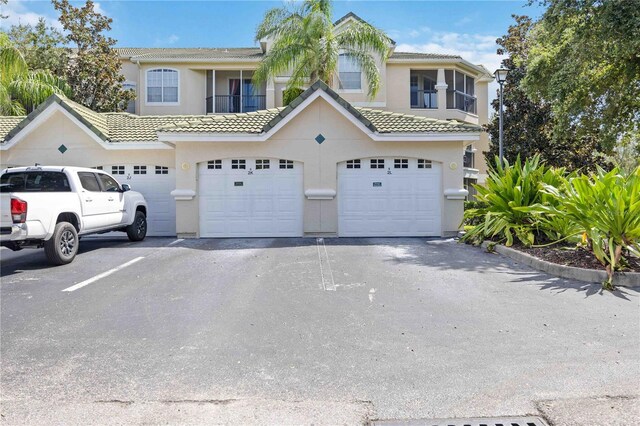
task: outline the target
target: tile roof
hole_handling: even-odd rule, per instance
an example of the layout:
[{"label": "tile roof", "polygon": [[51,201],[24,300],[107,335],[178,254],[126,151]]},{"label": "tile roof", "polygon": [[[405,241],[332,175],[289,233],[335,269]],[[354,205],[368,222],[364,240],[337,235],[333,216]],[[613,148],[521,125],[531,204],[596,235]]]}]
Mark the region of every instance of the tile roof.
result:
[{"label": "tile roof", "polygon": [[233,59],[246,60],[260,60],[263,55],[262,49],[257,47],[241,48],[131,48],[123,47],[115,49],[121,57],[129,58],[133,60],[174,60],[178,61],[199,60]]},{"label": "tile roof", "polygon": [[269,131],[317,90],[323,90],[371,131],[381,133],[434,133],[477,132],[481,130],[480,126],[451,120],[441,120],[412,115],[372,109],[354,107],[321,81],[317,81],[297,98],[292,101],[287,107],[240,114],[217,116],[207,116],[203,118],[194,117],[182,122],[175,122],[163,127],[158,131],[172,133],[247,133],[258,134]]},{"label": "tile roof", "polygon": [[383,133],[437,133],[478,132],[482,129],[476,125],[450,120],[442,120],[386,111],[354,107],[341,97],[324,83],[319,80],[286,107],[244,113],[217,115],[201,115],[139,116],[127,113],[99,113],[59,95],[53,95],[26,117],[0,117],[0,143],[6,143],[54,102],[58,104],[103,140],[111,143],[134,142],[158,142],[158,132],[169,133],[187,133],[200,134],[207,133],[230,134],[261,134],[269,131],[316,91],[323,90],[372,132]]},{"label": "tile roof", "polygon": [[7,134],[19,124],[26,116],[0,116],[0,143],[3,143]]},{"label": "tile roof", "polygon": [[455,55],[443,54],[429,53],[407,52],[393,52],[390,57],[390,59],[411,59],[415,60],[422,59],[461,59],[461,56]]},{"label": "tile roof", "polygon": [[202,117],[186,117],[181,120],[165,125],[157,130],[161,132],[180,133],[214,133],[237,134],[259,134],[264,132],[266,126],[283,112],[287,108],[273,108],[275,109],[263,110],[254,112],[219,115],[210,115]]},{"label": "tile roof", "polygon": [[27,116],[17,117],[0,117],[0,143],[8,142],[12,137],[25,127],[54,102],[58,104],[92,131],[104,141],[113,143],[126,142],[149,142],[158,141],[156,129],[175,122],[183,122],[187,119],[200,118],[196,116],[175,115],[167,116],[139,116],[127,113],[98,113],[63,96],[54,94]]},{"label": "tile roof", "polygon": [[481,130],[480,126],[455,120],[444,120],[387,111],[369,109],[356,107],[363,117],[370,121],[377,130],[378,133],[444,133],[467,132],[478,132]]}]

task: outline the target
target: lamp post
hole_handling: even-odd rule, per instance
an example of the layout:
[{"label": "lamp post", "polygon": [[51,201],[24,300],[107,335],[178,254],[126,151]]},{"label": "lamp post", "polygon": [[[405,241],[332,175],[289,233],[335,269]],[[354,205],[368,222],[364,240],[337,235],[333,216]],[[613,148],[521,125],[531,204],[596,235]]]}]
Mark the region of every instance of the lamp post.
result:
[{"label": "lamp post", "polygon": [[499,159],[500,165],[503,165],[503,86],[506,80],[509,70],[507,69],[501,68],[495,71],[495,78],[500,86],[499,99]]}]

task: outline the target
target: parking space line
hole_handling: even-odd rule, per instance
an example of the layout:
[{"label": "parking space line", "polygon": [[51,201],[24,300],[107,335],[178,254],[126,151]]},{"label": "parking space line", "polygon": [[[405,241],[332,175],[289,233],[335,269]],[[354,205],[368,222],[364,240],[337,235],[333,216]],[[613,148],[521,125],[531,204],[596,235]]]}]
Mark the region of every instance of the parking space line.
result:
[{"label": "parking space line", "polygon": [[168,244],[170,246],[181,242],[185,240],[183,239],[178,239]]},{"label": "parking space line", "polygon": [[62,290],[64,292],[71,292],[81,288],[92,283],[108,276],[129,266],[145,258],[143,257],[138,257],[117,267],[97,275],[89,279]]},{"label": "parking space line", "polygon": [[[326,291],[336,291],[336,286],[334,280],[329,258],[325,243],[323,238],[317,238],[317,246],[321,277],[322,281],[322,289]],[[322,253],[320,247],[321,243],[324,251],[325,260],[328,269],[330,281],[330,286],[326,286],[328,281],[325,276],[323,265],[323,258]]]}]

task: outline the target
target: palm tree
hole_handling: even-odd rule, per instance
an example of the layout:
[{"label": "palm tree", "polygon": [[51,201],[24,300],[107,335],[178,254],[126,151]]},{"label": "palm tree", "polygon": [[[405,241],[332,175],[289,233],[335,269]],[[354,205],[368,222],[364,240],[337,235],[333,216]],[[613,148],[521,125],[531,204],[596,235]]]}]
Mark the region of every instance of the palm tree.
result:
[{"label": "palm tree", "polygon": [[253,79],[257,86],[276,76],[291,72],[291,76],[287,84],[286,90],[294,90],[320,80],[331,86],[337,71],[339,54],[347,54],[353,63],[359,66],[367,81],[369,98],[374,98],[380,87],[380,77],[376,59],[381,59],[384,64],[390,52],[392,40],[382,31],[365,22],[356,20],[344,28],[334,31],[330,0],[305,0],[298,6],[273,8],[266,13],[256,32],[256,41],[267,39],[273,42],[254,74]]},{"label": "palm tree", "polygon": [[47,70],[29,70],[26,62],[20,51],[12,45],[6,34],[0,34],[0,115],[23,115],[31,111],[50,96],[55,93],[70,96],[71,90],[64,79],[53,75]]}]

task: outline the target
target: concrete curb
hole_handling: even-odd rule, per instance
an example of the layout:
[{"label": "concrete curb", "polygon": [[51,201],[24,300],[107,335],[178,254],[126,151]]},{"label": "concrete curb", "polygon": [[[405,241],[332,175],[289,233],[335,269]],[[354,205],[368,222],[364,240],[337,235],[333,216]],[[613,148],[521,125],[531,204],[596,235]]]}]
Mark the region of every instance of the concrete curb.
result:
[{"label": "concrete curb", "polygon": [[[498,253],[526,265],[538,270],[558,277],[600,284],[607,279],[607,273],[603,270],[595,270],[561,265],[542,260],[531,255],[503,245],[493,243],[489,241],[484,241],[481,246],[485,249],[491,244],[495,244],[493,250]],[[640,273],[634,272],[625,272],[623,273],[616,273],[614,277],[614,285],[618,286],[634,288],[640,288]]]}]

